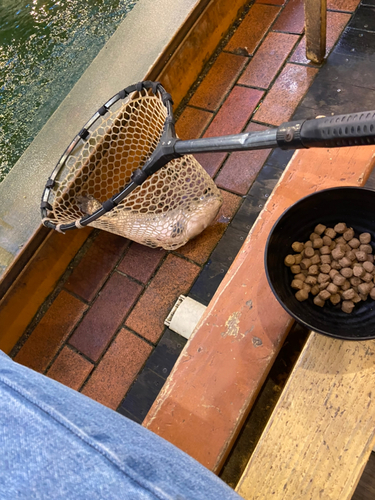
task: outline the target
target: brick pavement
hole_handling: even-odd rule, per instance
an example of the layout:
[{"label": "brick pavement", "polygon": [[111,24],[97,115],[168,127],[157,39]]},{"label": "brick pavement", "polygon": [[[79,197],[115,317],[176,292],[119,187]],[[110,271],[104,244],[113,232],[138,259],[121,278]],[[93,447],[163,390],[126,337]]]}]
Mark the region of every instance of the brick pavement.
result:
[{"label": "brick pavement", "polygon": [[[194,240],[174,252],[146,248],[114,235],[94,231],[88,239],[60,282],[13,351],[14,359],[71,387],[139,422],[143,419],[166,379],[186,341],[163,326],[164,319],[181,293],[207,304],[229,268],[244,239],[292,154],[276,150],[227,154],[223,153],[199,154],[197,158],[223,192],[224,204],[213,224]],[[215,55],[207,73],[180,114],[177,124],[177,132],[181,138],[230,134],[248,130],[261,130],[266,127],[278,125],[292,116],[320,69],[304,58],[303,0],[257,0],[222,49]],[[333,48],[358,4],[358,0],[328,0],[327,53]]]}]

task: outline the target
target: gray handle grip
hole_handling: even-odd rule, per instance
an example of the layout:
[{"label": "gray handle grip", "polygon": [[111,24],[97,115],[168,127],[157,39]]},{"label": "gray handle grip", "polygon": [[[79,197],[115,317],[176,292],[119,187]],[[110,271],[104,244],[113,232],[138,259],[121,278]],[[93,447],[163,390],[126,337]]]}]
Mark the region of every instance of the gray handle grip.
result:
[{"label": "gray handle grip", "polygon": [[278,128],[277,135],[277,142],[279,147],[286,149],[317,147],[324,147],[329,148],[362,145],[370,145],[375,144],[375,111],[367,111],[357,113],[338,115],[310,120],[304,120],[293,122],[284,123]]}]

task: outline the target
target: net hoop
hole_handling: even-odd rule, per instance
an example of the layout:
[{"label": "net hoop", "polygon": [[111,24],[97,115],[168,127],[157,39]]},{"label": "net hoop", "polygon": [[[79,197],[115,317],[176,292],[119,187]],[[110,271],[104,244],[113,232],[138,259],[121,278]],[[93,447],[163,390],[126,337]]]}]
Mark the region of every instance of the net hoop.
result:
[{"label": "net hoop", "polygon": [[[222,203],[221,194],[210,177],[191,154],[175,158],[167,163],[168,154],[163,150],[163,162],[154,161],[160,147],[169,147],[164,143],[176,140],[172,107],[172,98],[158,82],[145,81],[128,87],[114,96],[101,107],[84,126],[67,148],[47,181],[43,194],[41,207],[42,221],[45,226],[61,232],[89,225],[115,233],[151,247],[160,246],[169,250],[177,248],[199,233],[212,222]],[[170,141],[165,141],[167,130]]]}]

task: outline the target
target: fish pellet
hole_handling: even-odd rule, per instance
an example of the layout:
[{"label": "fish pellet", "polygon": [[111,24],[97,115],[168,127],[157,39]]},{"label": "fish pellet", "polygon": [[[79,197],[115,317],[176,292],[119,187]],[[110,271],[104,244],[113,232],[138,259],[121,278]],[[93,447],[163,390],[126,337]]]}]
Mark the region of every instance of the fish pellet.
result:
[{"label": "fish pellet", "polygon": [[366,244],[370,243],[371,239],[371,237],[370,233],[362,233],[359,235],[359,239],[362,244]]},{"label": "fish pellet", "polygon": [[314,233],[318,234],[319,236],[323,234],[326,228],[326,226],[322,224],[318,224],[314,229]]},{"label": "fish pellet", "polygon": [[367,244],[362,244],[359,246],[359,250],[364,252],[368,254],[370,254],[372,253],[372,249],[371,245]]},{"label": "fish pellet", "polygon": [[341,308],[343,312],[347,313],[351,313],[355,305],[354,302],[350,301],[344,301],[342,302],[342,306]]},{"label": "fish pellet", "polygon": [[336,232],[335,230],[331,228],[327,228],[325,231],[325,235],[329,236],[332,240],[333,239],[336,237]]},{"label": "fish pellet", "polygon": [[300,242],[295,242],[292,244],[292,248],[295,252],[300,253],[304,250],[304,244]]},{"label": "fish pellet", "polygon": [[350,229],[348,229],[343,233],[343,237],[347,242],[353,239],[354,237],[354,231],[351,227]]},{"label": "fish pellet", "polygon": [[284,260],[284,264],[289,267],[295,264],[295,259],[293,255],[287,255]]},{"label": "fish pellet", "polygon": [[307,258],[310,258],[314,256],[315,252],[312,246],[310,248],[310,246],[306,248],[305,248],[304,252],[304,256]]},{"label": "fish pellet", "polygon": [[325,305],[325,300],[321,299],[318,294],[314,299],[313,301],[315,305],[322,307]]},{"label": "fish pellet", "polygon": [[301,272],[301,268],[300,265],[294,264],[296,265],[292,265],[290,268],[293,274],[297,274]]},{"label": "fish pellet", "polygon": [[339,223],[334,226],[334,231],[339,234],[343,234],[347,229],[347,227],[345,223]]},{"label": "fish pellet", "polygon": [[337,246],[333,251],[332,249],[332,256],[334,260],[338,261],[344,257],[345,256],[345,252],[341,246]]},{"label": "fish pellet", "polygon": [[356,257],[359,262],[363,262],[367,260],[367,253],[363,251],[356,251],[355,253]]},{"label": "fish pellet", "polygon": [[341,300],[341,298],[340,294],[336,293],[336,294],[331,295],[329,299],[330,301],[333,305],[337,305]]},{"label": "fish pellet", "polygon": [[298,301],[303,301],[308,299],[309,291],[308,291],[305,289],[300,289],[295,295]]},{"label": "fish pellet", "polygon": [[355,249],[359,248],[359,247],[361,243],[359,242],[361,241],[356,238],[352,238],[352,239],[348,241],[348,245],[352,248]]},{"label": "fish pellet", "polygon": [[353,269],[349,267],[345,267],[340,270],[340,274],[346,278],[349,278],[353,276]]},{"label": "fish pellet", "polygon": [[375,273],[374,258],[370,233],[363,233],[356,235],[353,228],[347,227],[346,223],[339,223],[332,227],[327,227],[323,224],[316,225],[313,232],[309,236],[307,241],[294,241],[291,246],[295,253],[286,256],[284,262],[294,276],[290,283],[295,292],[296,299],[301,302],[308,300],[309,294],[314,297],[313,301],[315,305],[322,307],[328,302],[331,308],[341,303],[340,307],[346,313],[350,313],[358,302],[366,301],[368,297],[375,300]]}]

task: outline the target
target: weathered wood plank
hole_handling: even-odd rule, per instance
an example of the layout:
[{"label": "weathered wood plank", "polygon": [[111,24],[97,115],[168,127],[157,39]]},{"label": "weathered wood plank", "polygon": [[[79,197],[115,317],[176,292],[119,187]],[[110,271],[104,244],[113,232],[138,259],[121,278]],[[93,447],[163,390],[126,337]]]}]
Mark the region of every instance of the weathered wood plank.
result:
[{"label": "weathered wood plank", "polygon": [[237,487],[238,493],[246,499],[286,499],[301,500],[322,498],[336,500],[349,500],[352,496],[360,476],[368,460],[375,438],[375,340],[363,342],[352,342],[333,339],[312,332],[307,342],[261,438]]},{"label": "weathered wood plank", "polygon": [[87,227],[81,230],[68,232],[64,236],[55,231],[50,231],[46,238],[32,256],[0,302],[0,349],[8,354],[23,334],[28,325],[48,295],[51,293],[69,264],[91,232],[93,228]]},{"label": "weathered wood plank", "polygon": [[313,62],[319,64],[324,60],[326,49],[326,33],[327,11],[327,0],[305,0],[304,6],[305,12],[305,25],[306,47],[306,57]]},{"label": "weathered wood plank", "polygon": [[219,471],[255,399],[292,324],[292,319],[280,306],[269,287],[264,268],[264,248],[269,233],[277,218],[293,203],[302,197],[322,189],[340,185],[364,185],[374,165],[375,146],[325,150],[310,150],[298,151],[293,157],[248,236],[242,248],[212,300],[145,420],[143,425],[165,438],[215,472]]}]

